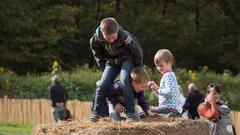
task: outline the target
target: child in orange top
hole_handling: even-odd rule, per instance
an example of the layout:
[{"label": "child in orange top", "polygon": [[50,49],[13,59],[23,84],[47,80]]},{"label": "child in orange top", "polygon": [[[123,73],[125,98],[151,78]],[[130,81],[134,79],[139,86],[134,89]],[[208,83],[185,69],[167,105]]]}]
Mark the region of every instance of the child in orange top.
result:
[{"label": "child in orange top", "polygon": [[198,113],[212,122],[213,129],[212,127],[212,135],[234,135],[234,129],[232,125],[232,121],[230,115],[230,108],[227,106],[228,105],[221,100],[220,99],[220,89],[218,85],[214,84],[210,84],[208,87],[207,92],[208,93],[205,99],[205,102],[201,103],[198,107]]},{"label": "child in orange top", "polygon": [[220,92],[218,88],[218,86],[216,86],[216,88],[208,86],[208,93],[205,100],[206,102],[202,104],[201,103],[198,107],[198,110],[199,114],[204,116],[206,118],[212,121],[217,121],[219,118],[219,114],[217,108],[217,104],[220,100]]}]

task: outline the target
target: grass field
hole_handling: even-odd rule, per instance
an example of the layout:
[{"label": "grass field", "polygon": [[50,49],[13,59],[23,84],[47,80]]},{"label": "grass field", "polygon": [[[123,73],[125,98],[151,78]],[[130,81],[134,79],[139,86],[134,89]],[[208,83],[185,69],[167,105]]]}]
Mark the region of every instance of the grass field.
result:
[{"label": "grass field", "polygon": [[31,133],[33,126],[31,125],[24,125],[8,124],[0,124],[0,135],[31,135]]}]

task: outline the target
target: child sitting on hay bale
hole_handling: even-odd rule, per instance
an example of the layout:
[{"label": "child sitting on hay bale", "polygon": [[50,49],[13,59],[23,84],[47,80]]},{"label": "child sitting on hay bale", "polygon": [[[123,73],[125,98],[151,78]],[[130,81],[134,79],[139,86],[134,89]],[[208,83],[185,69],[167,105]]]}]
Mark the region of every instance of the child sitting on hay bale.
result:
[{"label": "child sitting on hay bale", "polygon": [[156,54],[154,58],[154,62],[156,67],[159,72],[163,75],[160,82],[160,86],[156,86],[158,85],[153,81],[150,81],[149,84],[150,87],[157,96],[158,96],[159,100],[159,106],[155,107],[152,108],[151,111],[155,112],[162,116],[162,115],[166,115],[170,117],[180,116],[180,114],[182,111],[182,106],[181,95],[178,86],[177,80],[175,74],[172,69],[173,60],[173,56],[171,52],[169,50],[165,49],[160,49]]}]

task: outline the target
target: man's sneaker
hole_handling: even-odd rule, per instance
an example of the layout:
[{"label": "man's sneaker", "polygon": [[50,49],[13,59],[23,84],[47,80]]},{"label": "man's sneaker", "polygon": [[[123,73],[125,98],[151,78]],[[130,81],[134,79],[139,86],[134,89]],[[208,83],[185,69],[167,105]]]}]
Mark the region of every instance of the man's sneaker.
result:
[{"label": "man's sneaker", "polygon": [[90,122],[96,123],[100,118],[100,116],[96,114],[92,114],[90,118]]}]

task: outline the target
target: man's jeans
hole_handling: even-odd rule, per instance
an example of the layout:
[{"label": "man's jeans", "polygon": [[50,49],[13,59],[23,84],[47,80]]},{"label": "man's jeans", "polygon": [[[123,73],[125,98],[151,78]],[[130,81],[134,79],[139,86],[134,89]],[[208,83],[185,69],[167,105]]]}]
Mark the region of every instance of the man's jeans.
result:
[{"label": "man's jeans", "polygon": [[60,120],[64,120],[62,119],[63,117],[64,109],[66,108],[63,107],[52,107],[52,109],[51,109],[53,117],[55,122],[59,122]]},{"label": "man's jeans", "polygon": [[133,67],[134,67],[133,64],[132,60],[126,60],[120,65],[122,66],[114,66],[106,65],[100,81],[97,86],[96,91],[94,103],[93,108],[93,114],[96,115],[100,115],[101,110],[103,102],[103,100],[106,100],[106,96],[109,89],[111,85],[119,73],[120,73],[120,80],[124,88],[123,91],[123,95],[126,100],[126,110],[127,118],[133,119],[137,119],[137,118],[134,114],[134,109],[135,105],[134,104],[134,100],[133,89],[131,83],[131,79],[130,74]]},{"label": "man's jeans", "polygon": [[[114,107],[112,103],[108,101],[109,111],[109,116],[115,120],[117,121],[121,121],[122,119],[119,113],[115,111]],[[137,120],[140,120],[140,117],[137,107],[134,108],[134,113],[128,114],[130,115],[134,115],[129,117],[134,117],[136,121]]]}]

